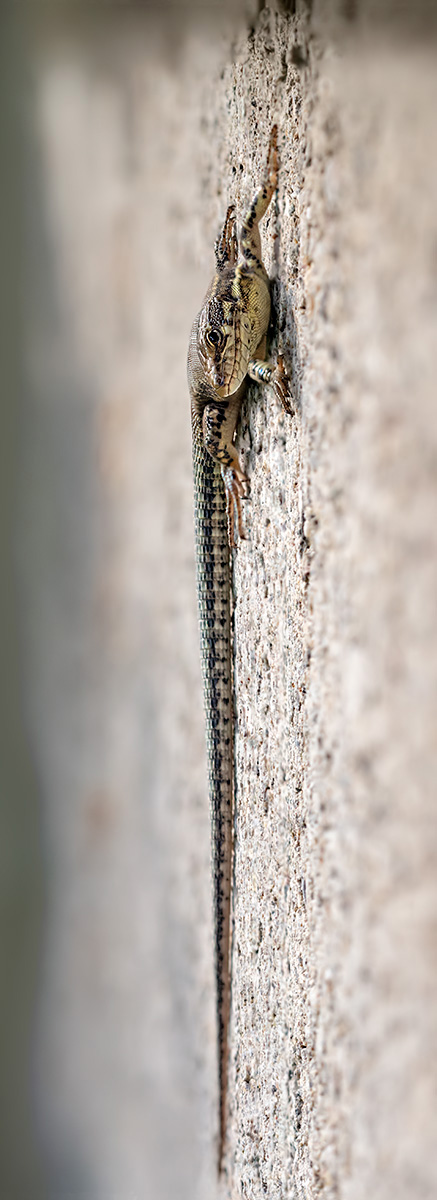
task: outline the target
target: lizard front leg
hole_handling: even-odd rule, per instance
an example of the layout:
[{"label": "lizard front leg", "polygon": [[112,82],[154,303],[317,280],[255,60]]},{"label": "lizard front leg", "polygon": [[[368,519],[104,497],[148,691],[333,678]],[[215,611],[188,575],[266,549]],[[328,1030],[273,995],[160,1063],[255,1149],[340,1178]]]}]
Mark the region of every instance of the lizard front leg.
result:
[{"label": "lizard front leg", "polygon": [[254,358],[249,361],[248,368],[248,376],[257,383],[264,383],[272,385],[276,398],[280,401],[286,413],[293,415],[293,409],[290,398],[290,394],[289,379],[285,367],[282,354],[278,354],[277,359],[277,366],[263,359]]},{"label": "lizard front leg", "polygon": [[235,525],[237,525],[239,538],[245,539],[242,518],[241,501],[247,497],[249,482],[240,465],[238,456],[233,445],[233,438],[241,400],[240,389],[235,398],[231,397],[226,401],[218,401],[214,404],[208,404],[204,410],[202,424],[204,444],[211,456],[220,464],[226,495],[226,505],[229,543],[232,548],[236,547]]},{"label": "lizard front leg", "polygon": [[238,247],[235,228],[235,204],[229,205],[221,234],[217,240],[214,247],[215,253],[216,263],[218,271],[223,271],[229,265],[231,266],[235,264],[238,251]]}]

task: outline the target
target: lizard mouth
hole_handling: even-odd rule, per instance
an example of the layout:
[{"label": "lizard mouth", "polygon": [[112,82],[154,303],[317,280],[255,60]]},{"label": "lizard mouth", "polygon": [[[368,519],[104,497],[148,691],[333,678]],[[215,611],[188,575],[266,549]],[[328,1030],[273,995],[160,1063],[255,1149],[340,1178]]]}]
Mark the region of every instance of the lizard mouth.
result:
[{"label": "lizard mouth", "polygon": [[212,364],[211,371],[212,379],[215,387],[225,387],[225,378],[221,369],[216,367]]},{"label": "lizard mouth", "polygon": [[222,355],[219,361],[214,361],[210,359],[208,366],[208,372],[214,387],[217,389],[223,390],[225,395],[231,395],[240,381],[235,379],[235,352],[232,356],[229,352],[224,356]]}]

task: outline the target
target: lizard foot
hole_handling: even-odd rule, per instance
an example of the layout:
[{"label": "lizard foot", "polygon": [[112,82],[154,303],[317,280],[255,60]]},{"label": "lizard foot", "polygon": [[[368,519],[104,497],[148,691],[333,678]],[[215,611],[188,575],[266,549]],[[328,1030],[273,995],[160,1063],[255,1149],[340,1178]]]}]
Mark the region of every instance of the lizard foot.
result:
[{"label": "lizard foot", "polygon": [[244,541],[245,535],[243,528],[241,502],[248,497],[249,480],[246,475],[237,467],[222,468],[222,476],[224,483],[226,495],[226,506],[229,544],[231,548],[236,548],[237,543],[235,535],[235,524],[237,525],[238,537]]},{"label": "lizard foot", "polygon": [[282,405],[286,413],[292,415],[294,410],[292,404],[290,390],[290,380],[286,370],[282,354],[278,353],[277,358],[277,365],[273,374],[271,382],[274,389],[275,395]]}]

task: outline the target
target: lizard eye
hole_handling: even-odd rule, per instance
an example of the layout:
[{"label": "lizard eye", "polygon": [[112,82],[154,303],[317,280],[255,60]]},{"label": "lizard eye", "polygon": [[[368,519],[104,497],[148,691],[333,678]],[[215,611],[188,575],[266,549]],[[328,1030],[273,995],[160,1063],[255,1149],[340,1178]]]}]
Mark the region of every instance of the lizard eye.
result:
[{"label": "lizard eye", "polygon": [[223,343],[223,335],[218,329],[212,329],[207,331],[206,335],[206,339],[209,344],[215,349],[219,348]]}]

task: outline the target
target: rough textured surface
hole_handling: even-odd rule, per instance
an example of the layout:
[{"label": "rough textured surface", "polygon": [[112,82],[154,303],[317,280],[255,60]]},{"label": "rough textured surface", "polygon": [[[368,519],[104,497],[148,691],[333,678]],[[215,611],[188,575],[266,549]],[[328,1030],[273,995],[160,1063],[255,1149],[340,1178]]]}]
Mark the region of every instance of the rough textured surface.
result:
[{"label": "rough textured surface", "polygon": [[246,197],[254,183],[272,119],[280,125],[282,167],[277,216],[266,220],[271,265],[277,274],[276,303],[280,335],[295,376],[297,415],[291,422],[267,394],[261,402],[253,389],[243,415],[240,443],[251,480],[250,537],[235,557],[235,642],[238,725],[233,993],[231,1194],[249,1196],[433,1196],[436,1187],[431,1060],[436,1028],[429,1000],[433,984],[433,777],[435,745],[436,443],[435,392],[436,298],[434,270],[436,173],[432,150],[436,112],[435,55],[424,49],[323,42],[301,21],[263,12],[252,39],[242,44],[212,96],[207,143],[218,120],[223,136],[218,166],[211,165],[210,193]]},{"label": "rough textured surface", "polygon": [[35,291],[21,556],[27,592],[29,706],[51,854],[51,913],[40,1047],[46,1137],[57,1172],[54,1196],[215,1197],[213,1130],[216,1110],[208,830],[196,624],[190,469],[189,405],[184,375],[186,337],[211,271],[213,243],[228,202],[246,203],[260,174],[271,124],[280,124],[281,174],[277,206],[263,223],[265,261],[275,275],[277,325],[295,386],[296,417],[285,417],[267,391],[250,390],[238,440],[252,482],[245,541],[234,556],[237,776],[230,1135],[225,1196],[247,1199],[431,1200],[437,1189],[432,1062],[435,1051],[435,757],[437,608],[436,499],[436,56],[434,42],[406,38],[391,6],[362,20],[350,4],[294,14],[264,9],[250,29],[219,43],[194,20],[169,62],[167,37],[141,24],[125,36],[59,41],[40,57],[36,107],[44,241],[53,312]]}]

